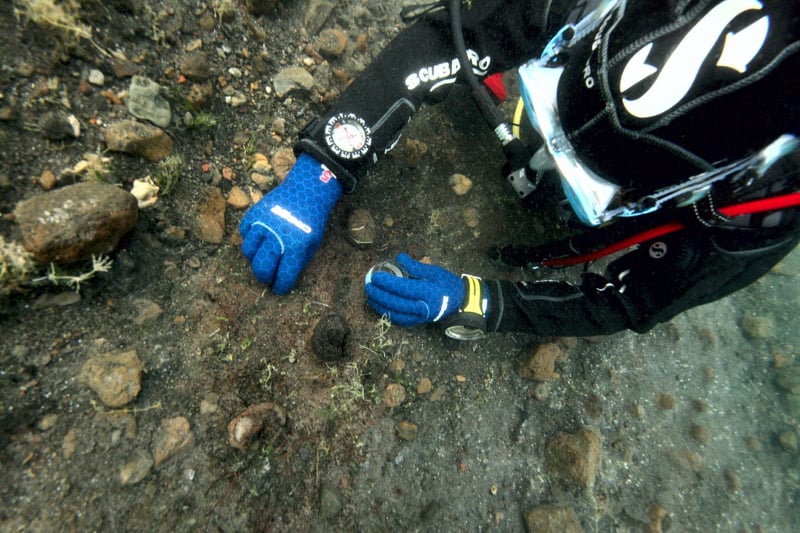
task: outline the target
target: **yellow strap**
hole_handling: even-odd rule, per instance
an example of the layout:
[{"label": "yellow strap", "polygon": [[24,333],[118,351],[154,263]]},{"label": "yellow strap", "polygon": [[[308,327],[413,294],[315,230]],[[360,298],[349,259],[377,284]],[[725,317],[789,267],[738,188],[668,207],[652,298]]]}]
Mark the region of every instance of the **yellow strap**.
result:
[{"label": "yellow strap", "polygon": [[482,301],[482,288],[480,279],[474,276],[464,275],[464,276],[467,281],[467,292],[464,305],[461,311],[468,313],[474,313],[483,316]]}]

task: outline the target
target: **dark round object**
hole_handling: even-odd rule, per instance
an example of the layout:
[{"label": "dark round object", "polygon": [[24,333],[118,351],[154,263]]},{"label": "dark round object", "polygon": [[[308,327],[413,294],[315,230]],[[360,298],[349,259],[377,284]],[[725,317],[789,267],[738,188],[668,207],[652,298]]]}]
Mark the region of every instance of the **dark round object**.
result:
[{"label": "dark round object", "polygon": [[337,313],[332,313],[321,318],[315,327],[311,340],[311,346],[312,350],[317,357],[324,361],[329,362],[339,361],[347,356],[351,330],[344,316]]}]

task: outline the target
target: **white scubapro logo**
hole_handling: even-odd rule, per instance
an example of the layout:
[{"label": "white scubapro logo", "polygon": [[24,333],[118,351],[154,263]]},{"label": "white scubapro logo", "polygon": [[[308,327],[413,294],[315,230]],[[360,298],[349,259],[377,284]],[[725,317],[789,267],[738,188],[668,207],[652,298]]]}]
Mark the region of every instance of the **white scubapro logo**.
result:
[{"label": "white scubapro logo", "polygon": [[[749,10],[761,10],[764,6],[757,0],[725,0],[709,11],[686,35],[677,46],[660,70],[646,62],[654,43],[647,44],[629,60],[622,73],[620,80],[620,89],[623,93],[628,89],[658,72],[658,77],[644,94],[634,99],[623,98],[624,107],[632,115],[641,118],[655,117],[667,111],[679,103],[690,90],[703,64],[727,26],[739,15]],[[764,16],[740,31],[727,33],[722,51],[716,63],[717,67],[727,67],[741,73],[746,72],[748,65],[763,47],[769,28],[769,16]]]}]

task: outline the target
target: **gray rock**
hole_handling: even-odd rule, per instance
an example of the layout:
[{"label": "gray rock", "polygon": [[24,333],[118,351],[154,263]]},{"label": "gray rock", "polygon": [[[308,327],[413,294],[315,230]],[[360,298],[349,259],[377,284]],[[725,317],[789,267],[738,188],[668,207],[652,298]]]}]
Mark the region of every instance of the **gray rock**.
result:
[{"label": "gray rock", "polygon": [[326,0],[310,0],[304,16],[304,25],[309,35],[313,35],[317,34],[327,21],[333,10],[334,4]]},{"label": "gray rock", "polygon": [[314,88],[315,82],[314,77],[307,71],[303,68],[299,67],[288,67],[280,71],[275,77],[273,81],[276,94],[279,98],[283,98],[291,92],[297,90],[302,90],[309,91]]},{"label": "gray rock", "polygon": [[128,192],[118,187],[108,184],[90,182],[72,185],[45,193],[19,203],[13,212],[22,234],[24,247],[38,261],[44,263],[62,263],[90,259],[92,255],[100,255],[108,253],[116,247],[121,237],[135,226],[138,216],[137,200]]},{"label": "gray rock", "polygon": [[342,507],[341,495],[339,491],[335,489],[327,487],[321,489],[320,500],[320,513],[325,520],[336,516],[341,511]]},{"label": "gray rock", "polygon": [[131,114],[138,118],[152,122],[154,124],[163,128],[169,126],[171,119],[171,110],[168,102],[160,96],[160,85],[146,77],[137,75],[132,78],[129,91],[128,102],[128,109]]}]

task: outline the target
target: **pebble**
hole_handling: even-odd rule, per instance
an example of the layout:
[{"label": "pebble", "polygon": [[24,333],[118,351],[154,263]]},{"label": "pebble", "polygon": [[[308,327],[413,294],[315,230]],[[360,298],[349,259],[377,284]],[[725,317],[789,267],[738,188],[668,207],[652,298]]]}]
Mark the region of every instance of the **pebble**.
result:
[{"label": "pebble", "polygon": [[420,379],[417,385],[417,394],[427,394],[431,392],[432,388],[432,383],[430,379],[426,377]]},{"label": "pebble", "polygon": [[[230,445],[241,450],[246,450],[256,436],[263,433],[267,428],[277,433],[286,422],[286,414],[282,407],[271,402],[264,402],[247,408],[229,422],[227,428]],[[268,435],[268,439],[273,438]]]},{"label": "pebble", "polygon": [[216,187],[210,186],[204,191],[203,198],[198,207],[197,230],[200,239],[208,243],[217,244],[221,243],[224,237],[225,231],[225,217],[227,202],[221,191]]},{"label": "pebble", "polygon": [[598,469],[601,446],[601,438],[595,431],[585,429],[573,434],[561,432],[547,443],[545,453],[545,466],[548,472],[557,479],[567,488],[590,489],[594,484]]},{"label": "pebble", "polygon": [[160,128],[133,120],[124,120],[109,124],[104,130],[105,140],[109,150],[140,156],[150,161],[158,161],[165,158],[173,152],[173,139]]},{"label": "pebble", "polygon": [[386,386],[383,396],[383,400],[386,407],[392,408],[400,406],[406,400],[406,392],[403,385],[392,383]]},{"label": "pebble", "polygon": [[471,180],[465,175],[456,173],[451,175],[448,180],[449,185],[450,185],[457,196],[462,196],[468,193],[471,189],[473,184]]},{"label": "pebble", "polygon": [[710,442],[711,438],[711,434],[708,428],[702,425],[698,424],[692,424],[690,428],[690,433],[691,437],[697,441],[702,444],[706,444]]},{"label": "pebble", "polygon": [[142,450],[138,450],[135,457],[120,468],[120,473],[119,477],[120,481],[123,485],[133,485],[143,480],[150,472],[154,465],[154,461],[150,454]]},{"label": "pebble", "polygon": [[676,408],[677,403],[674,395],[666,393],[660,393],[656,395],[656,399],[658,407],[663,410],[672,410]]},{"label": "pebble", "polygon": [[68,262],[89,259],[94,255],[106,254],[115,249],[121,237],[135,226],[138,218],[138,210],[135,198],[124,190],[113,185],[96,182],[88,182],[68,186],[40,194],[18,204],[13,212],[22,234],[24,248],[42,263],[57,262]]},{"label": "pebble", "polygon": [[556,380],[560,377],[559,373],[555,371],[555,363],[566,360],[567,356],[563,348],[558,343],[548,343],[536,346],[534,353],[528,357],[527,361],[521,367],[520,372],[523,377],[537,381],[543,382]]},{"label": "pebble", "polygon": [[276,95],[280,98],[284,98],[293,92],[300,91],[311,91],[315,84],[315,79],[305,68],[299,67],[287,67],[278,72],[273,80],[273,84]]},{"label": "pebble", "polygon": [[135,301],[135,305],[138,311],[138,314],[134,320],[135,325],[140,326],[153,321],[160,317],[163,312],[162,308],[156,303],[149,300],[143,299]]},{"label": "pebble", "polygon": [[398,423],[395,428],[397,436],[402,440],[411,441],[415,440],[418,434],[418,426],[411,422],[404,420]]},{"label": "pebble", "polygon": [[525,519],[527,526],[527,530],[532,533],[582,533],[583,531],[579,518],[573,508],[547,504],[535,507],[525,515]]},{"label": "pebble", "polygon": [[737,473],[729,468],[724,471],[724,476],[728,490],[732,493],[738,493],[741,489],[741,481]]},{"label": "pebble", "polygon": [[532,394],[535,399],[540,402],[546,401],[549,397],[550,391],[550,387],[548,383],[544,382],[540,382],[535,385]]},{"label": "pebble", "polygon": [[176,417],[162,420],[160,429],[155,439],[153,447],[153,453],[154,465],[158,466],[168,459],[185,450],[192,446],[194,442],[194,436],[191,430],[189,421],[183,416]]},{"label": "pebble", "polygon": [[165,128],[169,126],[171,121],[171,110],[169,104],[160,94],[161,88],[159,84],[149,78],[138,75],[134,75],[131,80],[128,96],[128,111],[134,116],[143,120],[147,120],[160,127]]},{"label": "pebble", "polygon": [[238,186],[233,186],[229,192],[227,199],[227,204],[236,209],[244,209],[250,205],[250,197],[242,188]]},{"label": "pebble", "polygon": [[297,160],[295,157],[294,152],[291,148],[283,148],[272,154],[272,168],[274,169],[275,175],[279,182],[283,182],[289,172],[292,168]]},{"label": "pebble", "polygon": [[778,435],[778,439],[783,448],[787,451],[796,453],[798,450],[798,440],[796,432],[790,430],[782,432]]},{"label": "pebble", "polygon": [[64,437],[62,443],[62,454],[64,458],[68,460],[72,458],[77,450],[78,442],[77,432],[75,428],[71,428]]},{"label": "pebble", "polygon": [[53,189],[57,183],[57,179],[54,173],[51,170],[47,169],[42,172],[42,173],[37,180],[38,183],[43,190],[48,191]]},{"label": "pebble", "polygon": [[374,219],[369,211],[365,209],[359,208],[354,210],[349,214],[347,222],[347,236],[349,241],[358,249],[366,249],[373,245],[375,241],[377,228]]},{"label": "pebble", "polygon": [[464,223],[470,228],[477,228],[479,225],[479,215],[477,210],[473,207],[466,207],[463,212]]},{"label": "pebble", "polygon": [[320,54],[329,58],[335,58],[341,56],[345,49],[347,42],[347,35],[341,30],[333,28],[331,29],[325,29],[318,34],[316,41]]},{"label": "pebble", "polygon": [[755,339],[765,339],[773,337],[774,326],[773,321],[767,317],[751,316],[748,315],[741,318],[739,325],[747,337]]},{"label": "pebble", "polygon": [[792,394],[800,394],[800,365],[779,368],[776,372],[776,382],[779,387],[785,391]]},{"label": "pebble", "polygon": [[208,59],[208,56],[205,52],[197,51],[189,53],[183,57],[179,63],[178,69],[188,78],[203,81],[212,77],[214,73]]},{"label": "pebble", "polygon": [[105,83],[105,76],[100,70],[96,69],[90,69],[87,79],[90,84],[97,86],[103,86]]},{"label": "pebble", "polygon": [[79,380],[89,386],[106,406],[115,408],[124,406],[136,398],[141,389],[141,374],[144,364],[139,358],[136,349],[126,351],[116,351],[90,357],[83,365]]}]

